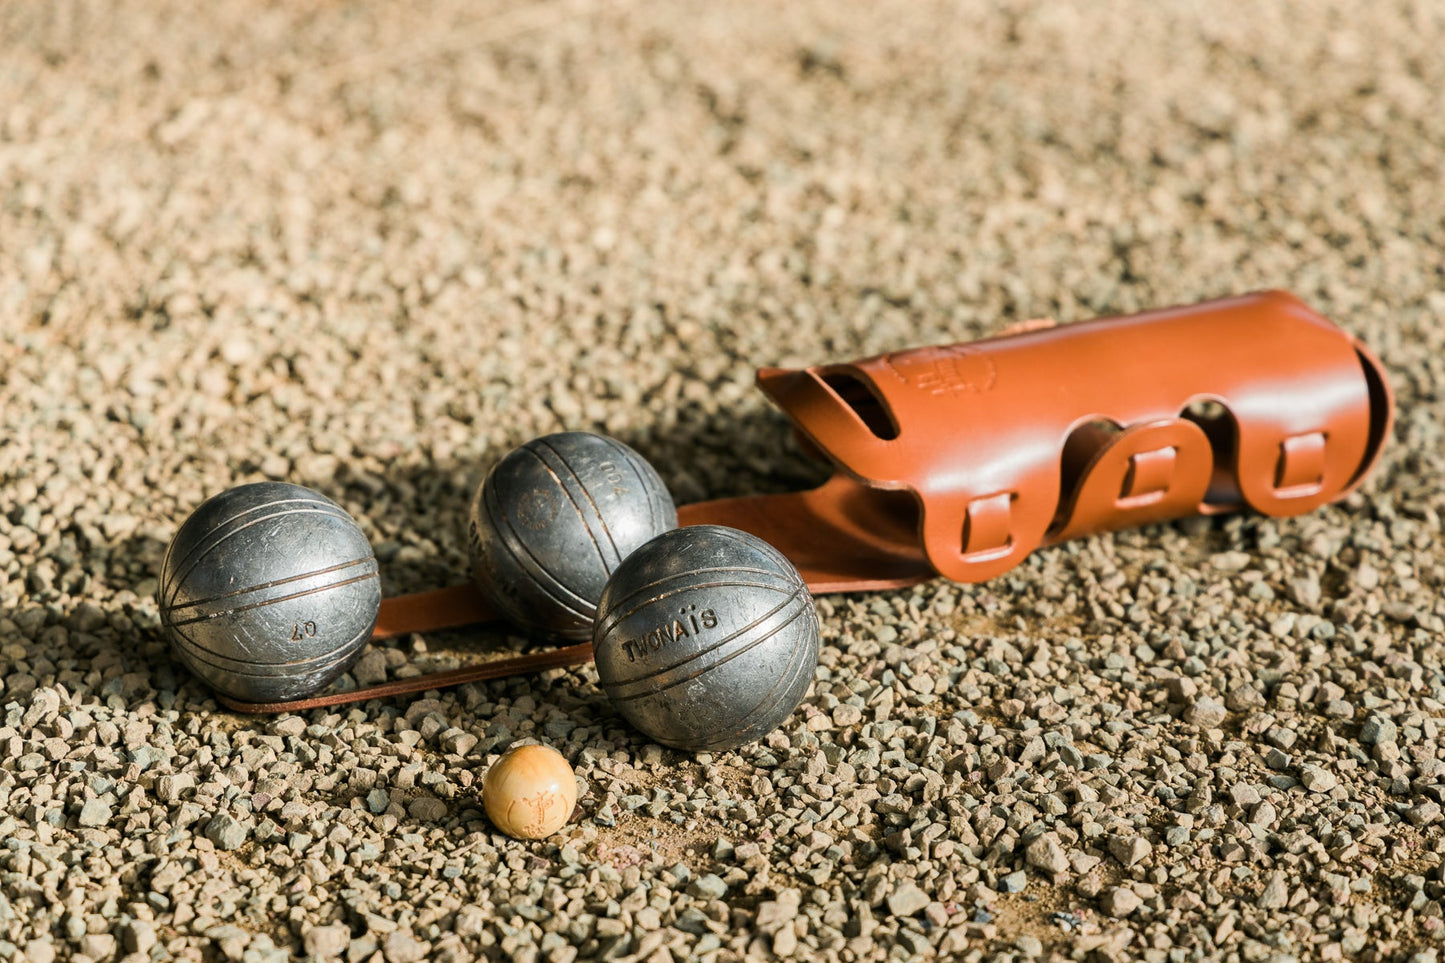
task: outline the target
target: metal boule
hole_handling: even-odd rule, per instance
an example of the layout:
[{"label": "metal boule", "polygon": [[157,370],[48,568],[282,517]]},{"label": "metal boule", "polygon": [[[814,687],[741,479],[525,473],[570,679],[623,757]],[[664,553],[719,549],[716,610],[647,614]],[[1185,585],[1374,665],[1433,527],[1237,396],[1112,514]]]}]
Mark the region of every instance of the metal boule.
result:
[{"label": "metal boule", "polygon": [[678,524],[675,506],[661,478],[645,459],[620,441],[591,433],[566,432],[535,439],[511,452],[489,472],[473,500],[469,524],[469,542],[474,580],[502,614],[529,632],[578,640],[589,639],[598,600],[610,575],[638,547]]},{"label": "metal boule", "polygon": [[771,545],[752,535],[723,526],[703,525],[677,529],[653,539],[626,559],[609,580],[600,600],[593,640],[598,677],[613,706],[634,726],[659,743],[695,752],[732,748],[759,739],[786,721],[807,693],[819,659],[820,629],[813,598],[793,565]]},{"label": "metal boule", "polygon": [[351,667],[369,640],[377,619],[381,596],[377,563],[365,534],[343,508],[316,491],[282,482],[263,482],[236,487],[208,499],[180,526],[162,563],[157,594],[162,626],[180,662],[222,694],[244,702],[285,701],[313,694]]}]

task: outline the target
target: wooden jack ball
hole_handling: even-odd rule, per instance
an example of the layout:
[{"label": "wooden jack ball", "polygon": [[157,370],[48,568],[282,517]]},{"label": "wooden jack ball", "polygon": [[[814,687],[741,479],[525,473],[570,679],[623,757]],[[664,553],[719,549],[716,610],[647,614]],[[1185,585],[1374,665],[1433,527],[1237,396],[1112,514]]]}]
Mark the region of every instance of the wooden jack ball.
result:
[{"label": "wooden jack ball", "polygon": [[577,802],[577,790],[573,768],[557,750],[541,745],[530,744],[511,748],[489,769],[483,781],[482,796],[484,807],[493,824],[505,834],[522,839],[542,839],[556,832],[569,821]]}]

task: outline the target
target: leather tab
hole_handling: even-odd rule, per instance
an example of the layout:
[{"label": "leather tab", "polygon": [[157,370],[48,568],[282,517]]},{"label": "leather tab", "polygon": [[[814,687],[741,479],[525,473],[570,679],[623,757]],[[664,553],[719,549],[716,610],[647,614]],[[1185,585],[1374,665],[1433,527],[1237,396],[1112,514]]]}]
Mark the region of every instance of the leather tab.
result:
[{"label": "leather tab", "polygon": [[1316,493],[1323,484],[1326,470],[1326,439],[1324,431],[1316,431],[1285,438],[1280,444],[1280,454],[1276,470],[1275,487],[1277,491],[1306,495]]},{"label": "leather tab", "polygon": [[968,503],[965,515],[962,542],[962,554],[965,559],[983,561],[1006,555],[1012,542],[1010,518],[1013,492],[1002,492],[997,494],[974,499]]},{"label": "leather tab", "polygon": [[1121,507],[1144,504],[1159,500],[1167,491],[1176,468],[1178,449],[1171,445],[1135,453],[1129,456],[1128,465],[1116,504]]}]

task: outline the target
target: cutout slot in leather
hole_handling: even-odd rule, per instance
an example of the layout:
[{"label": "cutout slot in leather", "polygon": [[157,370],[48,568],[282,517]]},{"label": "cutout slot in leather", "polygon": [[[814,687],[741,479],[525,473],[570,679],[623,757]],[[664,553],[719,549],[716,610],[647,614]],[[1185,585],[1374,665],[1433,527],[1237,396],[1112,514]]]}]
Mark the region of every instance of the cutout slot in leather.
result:
[{"label": "cutout slot in leather", "polygon": [[1129,463],[1116,504],[1122,507],[1134,507],[1162,499],[1168,489],[1174,472],[1178,451],[1173,445],[1136,453],[1130,456]]},{"label": "cutout slot in leather", "polygon": [[1352,478],[1348,487],[1354,488],[1377,460],[1393,422],[1393,395],[1384,377],[1382,364],[1372,352],[1357,343],[1356,354],[1364,373],[1368,394],[1370,414],[1370,426],[1365,455],[1358,470]]},{"label": "cutout slot in leather", "polygon": [[1321,430],[1290,436],[1280,441],[1280,454],[1275,475],[1275,487],[1278,495],[1298,497],[1315,494],[1322,487],[1325,471],[1327,434]]},{"label": "cutout slot in leather", "polygon": [[1214,514],[1237,509],[1243,500],[1235,472],[1238,444],[1238,429],[1233,416],[1221,401],[1210,398],[1201,398],[1193,400],[1181,411],[1180,417],[1197,425],[1204,433],[1209,442],[1213,456],[1213,470],[1209,486],[1200,508],[1201,514]]},{"label": "cutout slot in leather", "polygon": [[1014,492],[1001,492],[993,495],[972,499],[966,508],[961,541],[961,552],[963,559],[971,561],[983,561],[1007,555],[1013,543],[1011,511]]},{"label": "cutout slot in leather", "polygon": [[1087,470],[1096,456],[1122,432],[1122,428],[1112,421],[1105,419],[1095,419],[1083,423],[1074,428],[1066,438],[1062,449],[1060,465],[1060,502],[1048,531],[1048,538],[1067,523],[1067,516],[1071,510]]},{"label": "cutout slot in leather", "polygon": [[821,374],[820,379],[859,419],[876,438],[890,442],[898,437],[899,429],[891,413],[870,384],[858,376],[842,371],[834,371]]}]

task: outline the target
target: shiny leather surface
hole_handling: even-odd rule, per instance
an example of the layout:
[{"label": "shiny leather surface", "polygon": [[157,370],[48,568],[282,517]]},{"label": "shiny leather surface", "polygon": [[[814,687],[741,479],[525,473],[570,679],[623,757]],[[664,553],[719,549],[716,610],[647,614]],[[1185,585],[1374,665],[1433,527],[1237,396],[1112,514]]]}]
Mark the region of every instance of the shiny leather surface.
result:
[{"label": "shiny leather surface", "polygon": [[[1076,324],[1034,328],[991,340],[897,352],[848,364],[759,371],[758,384],[794,422],[801,435],[838,468],[834,478],[813,492],[731,499],[681,508],[682,523],[728,524],[767,537],[792,559],[817,592],[897,586],[940,574],[959,581],[982,581],[1007,571],[1039,546],[1095,532],[1247,507],[1267,515],[1303,514],[1351,491],[1374,463],[1389,432],[1393,406],[1380,364],[1359,342],[1286,292],[1272,291]],[[1203,403],[1217,406],[1214,417],[1191,410]]]}]

